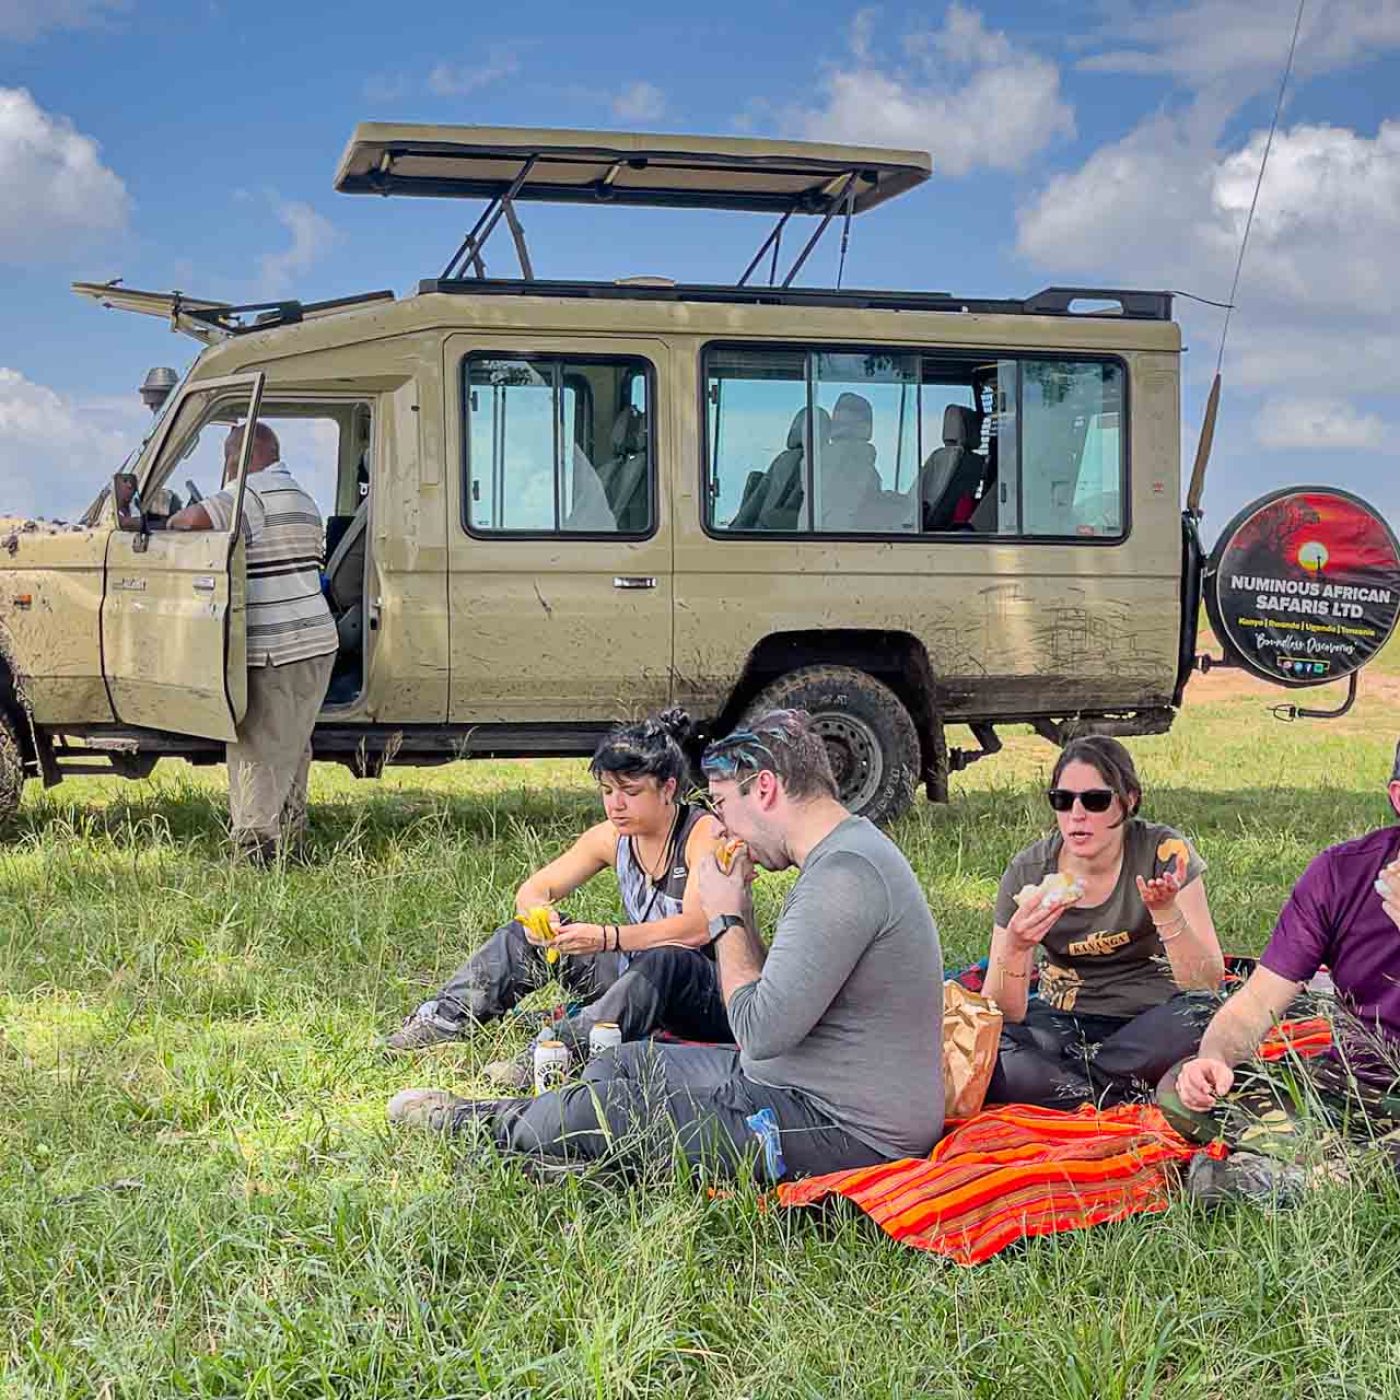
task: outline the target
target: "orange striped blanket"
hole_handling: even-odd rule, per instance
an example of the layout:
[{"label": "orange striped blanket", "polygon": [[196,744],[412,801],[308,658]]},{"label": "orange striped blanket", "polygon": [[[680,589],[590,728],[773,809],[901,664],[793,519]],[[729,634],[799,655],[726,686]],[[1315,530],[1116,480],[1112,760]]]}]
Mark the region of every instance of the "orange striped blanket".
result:
[{"label": "orange striped blanket", "polygon": [[[926,1159],[907,1159],[778,1185],[779,1204],[789,1207],[812,1205],[835,1193],[855,1203],[895,1240],[970,1265],[983,1262],[1020,1238],[1074,1230],[1166,1209],[1177,1166],[1201,1150],[1178,1135],[1154,1106],[1131,1105],[1101,1110],[1086,1104],[1071,1112],[1020,1105],[998,1106],[954,1125]],[[1328,1022],[1317,1018],[1281,1024],[1260,1049],[1261,1058],[1276,1059],[1291,1051],[1305,1055],[1320,1053],[1331,1044]]]},{"label": "orange striped blanket", "polygon": [[1100,1111],[1087,1104],[1072,1112],[1010,1104],[979,1113],[942,1138],[927,1159],[908,1159],[779,1185],[777,1198],[784,1207],[811,1205],[834,1193],[855,1202],[895,1240],[969,1265],[983,1262],[1020,1237],[1056,1233],[1165,1209],[1173,1164],[1187,1160],[1197,1149],[1174,1132],[1156,1108],[1134,1105]]}]

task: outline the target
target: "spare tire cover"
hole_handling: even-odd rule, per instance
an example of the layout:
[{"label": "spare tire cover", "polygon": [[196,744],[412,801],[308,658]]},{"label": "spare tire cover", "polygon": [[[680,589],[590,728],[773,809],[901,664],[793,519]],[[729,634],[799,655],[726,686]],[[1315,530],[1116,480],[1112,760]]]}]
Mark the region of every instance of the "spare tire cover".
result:
[{"label": "spare tire cover", "polygon": [[1207,609],[1215,633],[1230,659],[1267,680],[1290,687],[1317,685],[1347,677],[1371,660],[1391,636],[1400,617],[1400,545],[1383,516],[1360,498],[1335,488],[1303,487],[1276,491],[1244,508],[1227,526],[1208,561],[1204,583]]}]

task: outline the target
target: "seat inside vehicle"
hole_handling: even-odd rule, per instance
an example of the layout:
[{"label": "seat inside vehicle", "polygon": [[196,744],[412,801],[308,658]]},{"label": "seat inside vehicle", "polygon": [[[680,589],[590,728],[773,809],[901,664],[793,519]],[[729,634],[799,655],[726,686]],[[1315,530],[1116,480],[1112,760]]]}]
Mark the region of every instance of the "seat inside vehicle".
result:
[{"label": "seat inside vehicle", "polygon": [[[784,449],[776,455],[766,471],[750,473],[740,505],[730,528],[766,531],[783,531],[797,528],[805,495],[804,484],[808,428],[807,409],[801,408],[793,416]],[[831,436],[831,415],[819,407],[814,414],[818,451],[824,448]]]},{"label": "seat inside vehicle", "polygon": [[877,451],[872,440],[874,424],[871,402],[863,396],[849,391],[838,396],[831,413],[829,441],[822,445],[816,455],[815,484],[820,528],[839,532],[856,527],[881,495],[881,481],[876,466]]},{"label": "seat inside vehicle", "polygon": [[921,468],[919,483],[922,529],[928,532],[968,527],[978,502],[977,492],[986,475],[988,461],[976,448],[980,443],[982,416],[974,409],[951,403],[943,410],[943,446],[931,453]]}]

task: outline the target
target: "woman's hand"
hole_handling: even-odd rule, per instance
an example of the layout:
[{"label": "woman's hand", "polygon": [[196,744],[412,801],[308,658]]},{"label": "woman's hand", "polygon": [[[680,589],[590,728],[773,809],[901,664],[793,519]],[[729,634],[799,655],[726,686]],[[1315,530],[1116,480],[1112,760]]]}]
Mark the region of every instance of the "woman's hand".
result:
[{"label": "woman's hand", "polygon": [[1034,897],[1018,908],[1005,928],[1014,949],[1018,951],[1028,951],[1040,944],[1053,926],[1072,904],[1057,901],[1045,909],[1038,897]]},{"label": "woman's hand", "polygon": [[1178,853],[1175,858],[1173,867],[1159,876],[1146,881],[1140,876],[1136,877],[1136,884],[1144,905],[1154,917],[1160,913],[1170,913],[1175,907],[1177,896],[1182,887],[1187,868],[1185,859]]},{"label": "woman's hand", "polygon": [[550,945],[563,955],[574,955],[601,952],[605,947],[605,931],[602,925],[590,923],[572,922],[558,927],[555,937]]}]

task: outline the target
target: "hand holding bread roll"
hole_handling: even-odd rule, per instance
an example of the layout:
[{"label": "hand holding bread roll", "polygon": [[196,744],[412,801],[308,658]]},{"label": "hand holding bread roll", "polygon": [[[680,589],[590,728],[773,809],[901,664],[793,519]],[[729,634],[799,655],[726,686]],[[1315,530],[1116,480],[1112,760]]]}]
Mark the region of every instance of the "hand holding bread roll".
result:
[{"label": "hand holding bread roll", "polygon": [[744,842],[735,838],[728,838],[715,847],[714,858],[719,870],[726,875],[731,874],[735,861],[741,852],[746,851],[746,846]]},{"label": "hand holding bread roll", "polygon": [[1057,907],[1071,905],[1083,897],[1086,888],[1079,879],[1057,871],[1049,874],[1039,884],[1027,884],[1013,897],[1019,909],[1030,908],[1037,911],[1045,911]]}]

